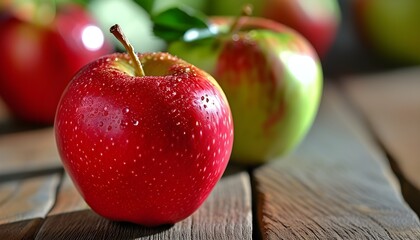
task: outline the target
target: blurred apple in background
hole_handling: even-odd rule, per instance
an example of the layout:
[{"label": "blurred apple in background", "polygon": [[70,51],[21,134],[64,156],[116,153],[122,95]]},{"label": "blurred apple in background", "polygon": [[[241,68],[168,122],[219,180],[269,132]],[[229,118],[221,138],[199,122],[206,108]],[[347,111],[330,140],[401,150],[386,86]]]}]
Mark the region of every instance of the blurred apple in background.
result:
[{"label": "blurred apple in background", "polygon": [[363,43],[374,51],[378,56],[385,57],[388,62],[403,64],[420,64],[420,0],[353,0],[353,11],[357,29]]},{"label": "blurred apple in background", "polygon": [[75,73],[83,66],[89,62],[111,51],[112,47],[106,40],[103,33],[89,14],[82,7],[73,4],[51,5],[52,1],[22,1],[22,6],[12,1],[11,6],[3,2],[0,23],[1,34],[0,43],[0,95],[13,114],[18,118],[27,122],[43,124],[52,124],[59,99],[64,89]]},{"label": "blurred apple in background", "polygon": [[219,29],[220,33],[212,37],[194,40],[190,37],[201,33],[196,28],[186,32],[182,40],[176,41],[169,44],[168,51],[210,73],[219,82],[227,97],[232,110],[235,132],[235,137],[232,154],[232,159],[245,164],[258,164],[275,159],[293,150],[302,140],[311,126],[317,111],[322,89],[323,76],[321,66],[316,52],[306,39],[292,29],[273,21],[267,19],[247,17],[238,18],[236,27],[232,18],[224,17],[212,18],[213,26],[209,29]]},{"label": "blurred apple in background", "polygon": [[253,5],[254,9],[254,15],[274,20],[286,25],[300,32],[315,48],[319,56],[322,57],[326,54],[333,43],[340,22],[341,14],[337,0],[211,0],[208,6],[208,13],[212,15],[226,15],[235,16],[238,12],[238,7],[248,3]]}]

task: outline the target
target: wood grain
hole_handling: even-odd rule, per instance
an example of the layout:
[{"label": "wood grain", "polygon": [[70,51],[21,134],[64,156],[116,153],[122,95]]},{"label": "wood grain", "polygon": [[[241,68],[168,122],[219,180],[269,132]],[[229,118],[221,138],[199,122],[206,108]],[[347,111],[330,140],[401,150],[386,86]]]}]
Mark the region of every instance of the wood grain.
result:
[{"label": "wood grain", "polygon": [[69,212],[80,211],[89,209],[89,207],[79,193],[75,187],[70,177],[65,173],[62,181],[60,187],[53,209],[47,215],[52,215],[65,213]]},{"label": "wood grain", "polygon": [[5,240],[10,240],[35,239],[37,233],[43,222],[43,220],[39,218],[35,219],[21,221],[5,224],[0,225],[0,239]]},{"label": "wood grain", "polygon": [[420,214],[420,149],[419,145],[420,141],[420,67],[379,74],[374,74],[367,76],[355,76],[347,78],[342,81],[346,93],[357,108],[361,110],[372,128],[379,140],[387,150],[395,165],[396,170],[401,179],[403,192],[407,200],[417,213]]},{"label": "wood grain", "polygon": [[223,177],[205,203],[200,207],[198,211],[188,218],[174,225],[154,228],[148,228],[133,224],[116,222],[110,221],[99,216],[90,210],[77,211],[63,214],[57,214],[49,216],[45,221],[37,235],[37,239],[48,239],[52,238],[65,239],[131,239],[135,238],[148,239],[239,239],[251,239],[252,235],[252,221],[251,202],[250,181],[247,173],[240,173]]},{"label": "wood grain", "polygon": [[259,223],[264,239],[420,239],[420,224],[418,218],[403,200],[397,185],[383,154],[368,134],[357,115],[351,112],[335,87],[328,85],[325,90],[322,105],[315,123],[308,136],[295,153],[261,167],[255,171],[255,186],[257,197],[257,211]]},{"label": "wood grain", "polygon": [[0,179],[15,175],[21,175],[26,173],[30,174],[34,174],[34,172],[45,172],[49,170],[56,170],[63,167],[59,158],[52,128],[43,129],[23,132],[3,135],[0,136]]},{"label": "wood grain", "polygon": [[2,224],[36,218],[44,218],[50,210],[54,203],[58,185],[60,180],[60,173],[31,178],[2,182],[0,185],[0,224]]}]

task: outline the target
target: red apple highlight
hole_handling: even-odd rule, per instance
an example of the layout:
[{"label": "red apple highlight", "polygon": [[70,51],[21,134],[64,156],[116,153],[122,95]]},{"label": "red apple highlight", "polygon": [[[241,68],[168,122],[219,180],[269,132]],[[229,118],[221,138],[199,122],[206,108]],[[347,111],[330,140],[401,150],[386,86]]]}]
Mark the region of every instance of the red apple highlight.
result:
[{"label": "red apple highlight", "polygon": [[[175,223],[191,215],[206,199],[224,172],[230,156],[233,142],[233,126],[230,108],[223,92],[218,84],[209,74],[182,60],[167,53],[155,53],[135,54],[130,44],[125,43],[128,54],[117,53],[103,57],[89,64],[76,74],[64,92],[56,114],[55,129],[57,145],[63,164],[83,197],[92,209],[99,214],[112,220],[132,222],[148,226]],[[111,31],[123,42],[127,41],[119,33],[118,27],[114,26]]]}]

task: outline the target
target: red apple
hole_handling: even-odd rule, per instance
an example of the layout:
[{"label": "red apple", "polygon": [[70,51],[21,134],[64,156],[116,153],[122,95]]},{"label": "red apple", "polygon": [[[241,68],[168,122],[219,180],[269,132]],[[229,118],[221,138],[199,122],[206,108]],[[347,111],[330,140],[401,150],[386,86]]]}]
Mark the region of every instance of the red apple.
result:
[{"label": "red apple", "polygon": [[341,17],[339,6],[337,0],[228,0],[212,0],[209,6],[209,13],[213,15],[223,15],[236,16],[238,13],[238,6],[242,6],[248,3],[252,4],[254,8],[254,15],[260,17],[271,19],[286,25],[296,30],[304,36],[315,48],[321,58],[325,55],[334,41]]},{"label": "red apple", "polygon": [[[55,124],[56,141],[63,164],[83,197],[93,210],[104,217],[119,221],[127,221],[149,226],[174,223],[188,217],[202,204],[224,172],[230,156],[233,142],[233,128],[230,108],[223,92],[215,80],[207,73],[184,61],[166,53],[133,54],[131,45],[125,44],[130,54],[112,54],[99,59],[89,64],[76,74],[64,92],[58,107]],[[136,64],[138,56],[142,64]],[[116,33],[116,26],[111,30]]]},{"label": "red apple", "polygon": [[[241,17],[231,31],[223,32],[212,38],[188,41],[176,41],[169,44],[168,52],[180,57],[213,75],[226,94],[232,110],[235,130],[235,140],[232,153],[232,160],[247,164],[259,164],[276,159],[292,151],[302,140],[311,126],[317,111],[322,90],[323,79],[321,65],[314,49],[302,36],[292,29],[273,21],[267,19],[247,17]],[[221,30],[232,25],[232,19],[224,17],[211,19]]]},{"label": "red apple", "polygon": [[96,26],[94,21],[87,12],[77,5],[66,5],[59,8],[53,20],[45,25],[21,19],[10,13],[3,16],[0,21],[0,28],[2,32],[0,40],[0,50],[1,54],[0,63],[0,94],[14,115],[23,120],[36,123],[49,124],[53,123],[55,111],[62,92],[75,73],[83,66],[89,62],[112,51],[111,45],[107,43],[101,30]]},{"label": "red apple", "polygon": [[393,64],[420,64],[420,0],[414,0],[394,1],[390,0],[354,0],[352,3],[352,9],[356,23],[357,32],[361,37],[362,42],[377,55],[385,59]]}]

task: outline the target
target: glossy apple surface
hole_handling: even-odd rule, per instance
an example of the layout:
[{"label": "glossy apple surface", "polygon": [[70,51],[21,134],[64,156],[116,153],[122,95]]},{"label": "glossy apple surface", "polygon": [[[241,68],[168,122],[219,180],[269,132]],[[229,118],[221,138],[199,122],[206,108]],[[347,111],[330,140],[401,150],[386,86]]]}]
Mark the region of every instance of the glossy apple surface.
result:
[{"label": "glossy apple surface", "polygon": [[[306,40],[294,31],[276,22],[267,19],[243,17],[240,21],[240,26],[238,31],[232,34],[223,34],[215,38],[186,42],[180,41],[172,43],[169,47],[169,52],[180,57],[213,75],[225,92],[230,104],[234,120],[235,134],[235,140],[232,153],[232,159],[243,163],[256,164],[272,160],[289,152],[296,147],[306,134],[312,123],[318,108],[322,87],[322,71],[316,52]],[[231,20],[224,18],[216,18],[212,20],[222,26],[231,24]]]},{"label": "glossy apple surface", "polygon": [[94,211],[107,218],[119,221],[127,221],[149,226],[175,223],[189,216],[202,204],[224,172],[230,156],[233,142],[233,126],[230,109],[225,96],[219,85],[210,75],[183,61],[168,54],[161,53],[139,54],[146,76],[135,76],[128,54],[114,54],[100,59],[86,66],[75,76],[64,93],[59,105],[56,117],[55,128],[57,144],[63,164],[83,197]]},{"label": "glossy apple surface", "polygon": [[404,64],[420,64],[420,29],[419,25],[420,21],[420,1],[416,0],[393,1],[389,0],[355,0],[353,3],[353,10],[358,32],[361,36],[362,41],[379,56],[386,58],[388,62]]},{"label": "glossy apple surface", "polygon": [[0,40],[0,50],[1,54],[0,63],[0,94],[13,114],[22,120],[35,123],[48,124],[53,124],[56,107],[62,92],[72,77],[82,66],[95,59],[110,52],[113,48],[106,42],[102,31],[96,26],[94,21],[87,12],[75,5],[68,5],[58,11],[56,16],[52,22],[45,26],[23,20],[12,15],[4,14],[0,21],[0,26],[2,33]]},{"label": "glossy apple surface", "polygon": [[236,16],[240,13],[238,9],[248,3],[252,4],[255,16],[271,19],[286,25],[296,30],[309,40],[316,50],[319,56],[322,57],[327,53],[335,39],[336,34],[341,18],[341,14],[337,0],[228,0],[213,0],[209,5],[209,13],[212,15],[221,15]]}]

